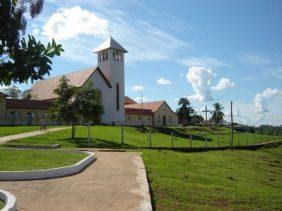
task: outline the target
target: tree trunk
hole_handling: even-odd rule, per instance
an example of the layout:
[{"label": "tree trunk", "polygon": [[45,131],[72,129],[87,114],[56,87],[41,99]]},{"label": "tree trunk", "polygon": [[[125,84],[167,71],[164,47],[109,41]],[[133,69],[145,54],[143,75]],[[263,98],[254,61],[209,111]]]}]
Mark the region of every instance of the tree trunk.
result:
[{"label": "tree trunk", "polygon": [[75,137],[76,127],[77,126],[72,123],[72,129],[71,138],[74,139]]}]

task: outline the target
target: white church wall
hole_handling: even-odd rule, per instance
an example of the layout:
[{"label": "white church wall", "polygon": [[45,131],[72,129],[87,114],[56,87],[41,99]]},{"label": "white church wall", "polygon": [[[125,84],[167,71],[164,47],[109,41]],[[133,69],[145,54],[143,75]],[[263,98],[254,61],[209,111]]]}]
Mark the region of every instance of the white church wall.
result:
[{"label": "white church wall", "polygon": [[114,121],[113,116],[114,111],[113,110],[114,101],[113,92],[113,88],[110,88],[106,83],[99,72],[98,71],[94,71],[94,72],[90,77],[88,80],[91,80],[93,84],[94,88],[98,89],[101,91],[102,95],[102,103],[104,107],[104,113],[102,116],[101,123],[106,124],[112,124],[112,121]]}]

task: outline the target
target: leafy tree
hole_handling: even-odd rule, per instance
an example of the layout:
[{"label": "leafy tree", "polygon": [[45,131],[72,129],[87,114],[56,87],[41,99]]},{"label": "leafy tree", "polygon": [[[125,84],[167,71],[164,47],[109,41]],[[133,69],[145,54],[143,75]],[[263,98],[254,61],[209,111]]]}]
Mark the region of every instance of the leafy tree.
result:
[{"label": "leafy tree", "polygon": [[17,99],[21,98],[21,90],[16,86],[13,86],[6,88],[2,91],[11,98],[13,99]]},{"label": "leafy tree", "polygon": [[54,90],[54,93],[58,95],[58,96],[55,101],[54,106],[51,110],[51,112],[50,116],[55,115],[58,121],[61,122],[65,122],[72,125],[71,138],[74,139],[76,130],[76,126],[79,120],[79,116],[78,112],[77,105],[74,100],[74,97],[76,92],[76,88],[68,84],[68,80],[65,76],[61,76],[60,83],[57,89]]},{"label": "leafy tree", "polygon": [[95,89],[93,89],[93,84],[90,82],[83,87],[78,90],[75,97],[75,102],[76,106],[74,107],[78,108],[78,111],[79,115],[84,122],[88,124],[88,145],[90,142],[90,136],[91,122],[94,123],[98,122],[99,117],[104,113],[104,109],[102,105],[100,104],[100,100],[99,91]]},{"label": "leafy tree", "polygon": [[30,89],[27,89],[21,92],[21,98],[24,99],[29,99],[30,101],[31,97]]},{"label": "leafy tree", "polygon": [[213,121],[217,124],[219,124],[223,122],[224,113],[223,112],[224,107],[219,103],[218,102],[213,104],[214,110],[210,112],[212,114],[211,119]]},{"label": "leafy tree", "polygon": [[191,120],[191,113],[192,115],[194,113],[194,109],[189,105],[191,105],[190,101],[186,98],[180,98],[178,102],[179,109],[178,107],[177,112],[177,114],[181,123],[184,125],[187,125]]},{"label": "leafy tree", "polygon": [[39,41],[37,41],[34,37],[29,35],[25,39],[25,31],[27,23],[25,17],[25,13],[29,12],[30,16],[34,18],[42,11],[44,0],[1,0],[0,7],[0,84],[10,85],[12,81],[21,83],[26,82],[30,79],[31,81],[39,79],[43,79],[44,75],[50,74],[52,61],[50,60],[55,56],[59,56],[63,50],[61,45],[57,45],[54,40],[45,46]]},{"label": "leafy tree", "polygon": [[201,125],[204,121],[204,120],[203,116],[196,113],[193,113],[191,116],[191,124],[194,125]]}]

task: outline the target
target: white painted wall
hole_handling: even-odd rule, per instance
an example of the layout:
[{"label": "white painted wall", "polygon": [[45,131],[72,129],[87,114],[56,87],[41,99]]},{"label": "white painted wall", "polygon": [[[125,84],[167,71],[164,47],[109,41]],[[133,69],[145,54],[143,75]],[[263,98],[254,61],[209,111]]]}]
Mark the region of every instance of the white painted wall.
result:
[{"label": "white painted wall", "polygon": [[154,114],[154,118],[153,122],[155,126],[162,126],[163,124],[163,116],[167,117],[166,118],[166,125],[178,125],[178,118],[176,114],[172,111],[166,103],[163,103],[160,107]]}]

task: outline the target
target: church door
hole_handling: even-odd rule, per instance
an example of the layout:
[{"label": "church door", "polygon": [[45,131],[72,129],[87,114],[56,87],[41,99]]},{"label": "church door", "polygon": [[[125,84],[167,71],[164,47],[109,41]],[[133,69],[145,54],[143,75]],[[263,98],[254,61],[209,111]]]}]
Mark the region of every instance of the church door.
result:
[{"label": "church door", "polygon": [[163,116],[163,126],[166,126],[166,116]]}]

